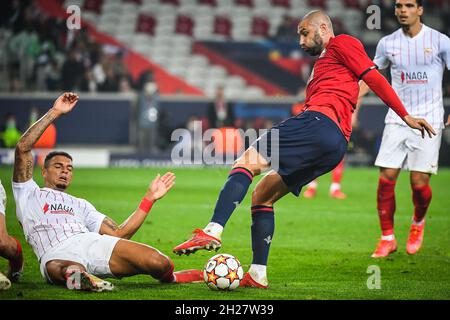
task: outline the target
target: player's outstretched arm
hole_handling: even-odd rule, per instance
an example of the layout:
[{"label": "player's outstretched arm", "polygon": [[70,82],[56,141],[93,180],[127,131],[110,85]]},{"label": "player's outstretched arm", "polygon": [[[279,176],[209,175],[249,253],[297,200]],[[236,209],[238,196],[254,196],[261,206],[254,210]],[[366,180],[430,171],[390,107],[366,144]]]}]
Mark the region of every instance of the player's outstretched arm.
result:
[{"label": "player's outstretched arm", "polygon": [[419,118],[415,118],[409,115],[402,103],[400,99],[393,89],[387,81],[378,71],[374,69],[364,75],[363,80],[375,94],[380,97],[383,102],[390,108],[394,110],[401,119],[410,127],[421,131],[423,137],[425,137],[425,132],[427,132],[430,138],[434,135],[436,135],[436,133],[430,124],[424,119]]},{"label": "player's outstretched arm", "polygon": [[173,186],[175,182],[175,174],[168,172],[161,177],[158,173],[156,178],[151,182],[143,199],[136,211],[130,215],[128,219],[119,226],[119,225],[110,218],[106,217],[101,225],[99,233],[126,239],[130,239],[138,230],[142,225],[146,218],[154,202],[165,196]]},{"label": "player's outstretched arm", "polygon": [[54,103],[53,107],[40,119],[29,128],[22,136],[16,146],[15,151],[15,157],[13,179],[14,182],[25,182],[31,179],[33,174],[34,164],[33,157],[31,151],[34,145],[48,126],[60,116],[71,111],[76,104],[79,98],[75,93],[67,92],[58,97],[58,98]]},{"label": "player's outstretched arm", "polygon": [[363,98],[370,90],[370,89],[364,81],[360,80],[359,83],[359,90],[358,99],[352,115],[352,128],[356,129],[357,128],[359,127],[359,123],[358,118],[360,109],[362,104]]}]

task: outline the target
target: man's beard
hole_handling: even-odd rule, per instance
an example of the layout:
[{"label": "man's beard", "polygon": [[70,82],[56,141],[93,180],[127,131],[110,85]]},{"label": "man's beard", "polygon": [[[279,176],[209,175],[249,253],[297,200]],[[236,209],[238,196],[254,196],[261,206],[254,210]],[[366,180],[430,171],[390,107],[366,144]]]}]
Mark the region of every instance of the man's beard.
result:
[{"label": "man's beard", "polygon": [[312,47],[308,47],[304,48],[304,52],[305,50],[309,55],[313,56],[317,56],[318,55],[322,52],[323,48],[323,41],[320,37],[319,33],[317,32],[316,32],[313,40],[314,46]]},{"label": "man's beard", "polygon": [[67,186],[68,185],[60,184],[56,184],[56,186],[59,191],[63,191],[66,190]]}]

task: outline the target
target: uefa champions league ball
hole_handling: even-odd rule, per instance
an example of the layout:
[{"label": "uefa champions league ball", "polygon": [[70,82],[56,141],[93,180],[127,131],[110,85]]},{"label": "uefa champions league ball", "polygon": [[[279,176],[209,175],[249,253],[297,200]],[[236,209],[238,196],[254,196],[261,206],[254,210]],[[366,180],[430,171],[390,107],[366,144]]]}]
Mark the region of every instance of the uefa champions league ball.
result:
[{"label": "uefa champions league ball", "polygon": [[204,268],[203,274],[204,276],[204,280],[208,287],[213,290],[217,290],[228,291],[233,290],[239,287],[240,282],[243,278],[244,273],[241,264],[238,259],[231,255],[227,254],[218,254],[209,259]]}]

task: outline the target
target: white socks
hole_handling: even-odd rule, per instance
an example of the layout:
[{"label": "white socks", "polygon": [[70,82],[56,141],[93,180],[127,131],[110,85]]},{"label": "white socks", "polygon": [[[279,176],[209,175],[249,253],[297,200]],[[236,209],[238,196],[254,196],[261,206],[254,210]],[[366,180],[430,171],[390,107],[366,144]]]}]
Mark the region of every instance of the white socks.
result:
[{"label": "white socks", "polygon": [[266,275],[267,267],[268,266],[264,265],[252,264],[250,267],[249,271],[248,271],[250,275],[253,279],[254,280],[260,284],[266,286],[268,285],[267,274]]},{"label": "white socks", "polygon": [[341,187],[340,183],[332,183],[330,186],[330,193],[332,193],[336,191],[336,190],[340,190],[341,188]]},{"label": "white socks", "polygon": [[317,189],[318,185],[318,182],[315,180],[314,180],[308,184],[308,188]]},{"label": "white socks", "polygon": [[223,231],[223,226],[217,223],[211,222],[202,230],[205,232],[205,233],[216,238],[220,240],[221,239],[221,235]]},{"label": "white socks", "polygon": [[426,219],[422,219],[420,222],[416,222],[413,218],[412,223],[413,224],[419,226],[423,224],[425,220]]},{"label": "white socks", "polygon": [[390,235],[385,236],[383,234],[381,237],[382,240],[392,241],[396,239],[395,238],[394,234],[392,234]]}]

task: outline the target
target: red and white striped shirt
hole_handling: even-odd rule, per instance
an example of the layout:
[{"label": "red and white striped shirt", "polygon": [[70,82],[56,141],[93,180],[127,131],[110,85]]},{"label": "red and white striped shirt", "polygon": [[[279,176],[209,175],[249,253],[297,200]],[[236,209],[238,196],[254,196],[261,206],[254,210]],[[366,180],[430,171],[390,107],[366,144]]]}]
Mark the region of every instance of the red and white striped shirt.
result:
[{"label": "red and white striped shirt", "polygon": [[[408,112],[412,116],[426,119],[435,129],[443,128],[444,111],[442,89],[442,79],[445,66],[450,70],[450,41],[449,37],[423,24],[420,32],[413,38],[408,36],[400,29],[380,40],[377,46],[374,62],[381,70],[390,67],[392,86],[400,98]],[[385,123],[406,124],[390,109],[385,117]]]},{"label": "red and white striped shirt", "polygon": [[80,199],[59,191],[48,188],[40,188],[32,179],[23,183],[12,182],[13,192],[16,204],[16,211],[17,217],[22,226],[27,241],[31,246],[39,260],[49,250],[56,247],[61,243],[73,236],[82,233],[93,232],[98,233],[101,225],[105,217],[105,215],[97,211],[94,206],[84,199]]}]

